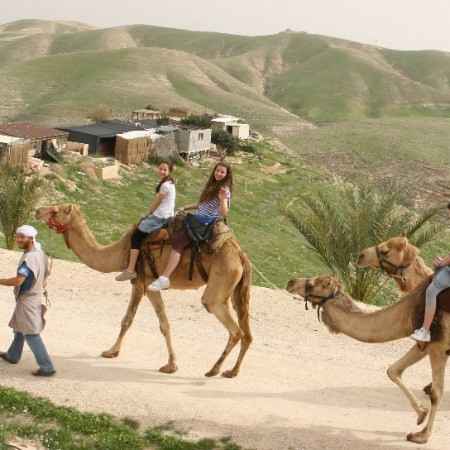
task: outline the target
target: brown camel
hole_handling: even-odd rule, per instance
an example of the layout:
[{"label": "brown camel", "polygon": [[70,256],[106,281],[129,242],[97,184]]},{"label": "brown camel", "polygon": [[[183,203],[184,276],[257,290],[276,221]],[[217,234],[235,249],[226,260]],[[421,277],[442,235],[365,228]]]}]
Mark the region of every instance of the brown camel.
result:
[{"label": "brown camel", "polygon": [[[365,249],[359,256],[357,264],[360,268],[369,267],[384,271],[388,276],[392,278],[402,292],[410,292],[423,280],[433,274],[433,270],[427,267],[421,257],[419,256],[420,250],[408,242],[407,238],[403,237],[394,237],[378,245]],[[422,388],[427,395],[431,395],[431,383]],[[428,348],[425,348],[421,353],[423,359],[428,353]]]},{"label": "brown camel", "polygon": [[[216,253],[202,254],[203,267],[209,278],[201,301],[206,310],[215,315],[229,333],[228,342],[221,356],[206,376],[213,376],[218,374],[225,359],[240,340],[240,351],[235,366],[230,370],[224,371],[222,375],[230,378],[238,375],[243,358],[253,339],[249,324],[249,308],[251,277],[250,261],[234,239],[228,239]],[[91,268],[101,272],[117,272],[126,267],[130,248],[130,238],[133,228],[119,241],[107,246],[98,245],[76,204],[63,204],[58,206],[44,206],[37,209],[35,217],[46,222],[49,227],[56,228],[57,233],[62,234],[67,247],[73,251],[81,261]],[[162,298],[160,293],[146,291],[146,287],[154,278],[147,258],[141,258],[141,268],[138,278],[132,283],[132,291],[130,303],[121,323],[121,328],[118,338],[112,347],[101,354],[105,357],[118,357],[125,334],[132,324],[136,311],[145,292],[148,296],[158,317],[161,331],[165,339],[169,357],[168,363],[158,370],[165,373],[173,373],[178,370],[175,353],[173,348],[169,323]],[[196,289],[206,283],[195,269],[191,280],[187,280],[190,262],[190,251],[186,250],[171,279],[171,289]],[[161,230],[157,236],[152,236],[152,241],[158,241],[150,246],[150,252],[154,259],[157,272],[161,273],[166,265],[171,248],[167,241],[163,245],[160,240],[167,237],[167,230]],[[234,320],[229,308],[230,297],[239,322]]]},{"label": "brown camel", "polygon": [[[343,333],[359,341],[371,343],[378,343],[387,342],[407,337],[421,324],[423,316],[425,291],[429,284],[431,277],[424,280],[410,293],[397,302],[387,307],[371,312],[361,309],[345,291],[335,275],[322,275],[311,279],[291,279],[286,288],[288,292],[300,295],[307,301],[312,302],[314,306],[322,307],[322,321],[332,333]],[[450,314],[439,309],[437,316],[437,320],[431,329],[432,341],[427,346],[432,371],[431,408],[427,424],[421,431],[407,434],[407,440],[417,443],[426,443],[431,433],[436,414],[443,394],[445,366],[450,352]],[[405,384],[402,379],[402,374],[405,369],[422,359],[423,355],[418,345],[416,345],[396,362],[388,368],[387,373],[390,379],[396,383],[407,397],[417,414],[417,425],[421,424],[426,418],[428,411]]]},{"label": "brown camel", "polygon": [[383,271],[393,279],[402,292],[411,292],[418,283],[433,273],[431,269],[426,266],[423,260],[419,255],[420,250],[408,242],[407,238],[403,237],[394,237],[378,245],[368,248],[359,255],[357,265],[362,268],[369,266]]}]

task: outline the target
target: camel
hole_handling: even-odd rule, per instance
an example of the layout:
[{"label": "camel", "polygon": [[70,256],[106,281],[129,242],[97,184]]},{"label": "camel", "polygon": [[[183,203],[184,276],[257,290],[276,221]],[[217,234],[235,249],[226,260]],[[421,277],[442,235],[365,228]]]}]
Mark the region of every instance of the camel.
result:
[{"label": "camel", "polygon": [[[300,295],[307,301],[322,309],[321,319],[331,333],[343,333],[361,342],[376,343],[383,343],[407,337],[422,323],[425,291],[429,284],[431,277],[427,277],[410,293],[397,302],[387,307],[371,312],[361,309],[349,295],[345,292],[336,275],[321,275],[315,278],[307,279],[295,278],[290,281],[286,288],[289,293]],[[431,407],[429,418],[427,424],[421,431],[407,434],[407,440],[417,443],[426,443],[431,434],[434,421],[443,394],[445,366],[450,352],[450,314],[439,309],[437,313],[437,320],[431,329],[432,342],[423,345],[427,346],[432,372],[432,386],[430,395]],[[403,370],[424,358],[419,346],[416,345],[401,358],[387,369],[387,373],[390,379],[399,386],[408,399],[417,414],[417,425],[423,423],[428,413],[428,409],[423,406],[419,400],[405,384],[402,379]]]},{"label": "camel", "polygon": [[[407,238],[403,237],[394,237],[376,246],[365,249],[359,256],[357,265],[362,268],[371,266],[375,269],[384,271],[388,276],[392,278],[402,292],[410,292],[422,281],[434,273],[432,269],[428,268],[421,257],[419,256],[420,250],[408,242]],[[422,389],[429,396],[431,392],[431,382]],[[423,359],[429,353],[426,347],[421,353]]]},{"label": "camel", "polygon": [[418,283],[419,283],[434,272],[426,266],[423,260],[419,255],[420,250],[408,242],[407,238],[403,237],[394,237],[378,245],[368,248],[359,255],[357,265],[362,268],[371,266],[376,269],[384,271],[388,276],[392,278],[402,292],[411,292]]},{"label": "camel", "polygon": [[[202,253],[202,261],[204,270],[209,277],[201,301],[207,311],[215,315],[229,333],[229,338],[225,349],[215,364],[205,375],[209,377],[218,374],[224,361],[240,340],[240,351],[234,367],[221,373],[225,377],[231,378],[238,375],[242,361],[253,339],[249,323],[249,308],[251,277],[251,266],[246,254],[242,251],[234,238],[225,241],[221,248],[215,253]],[[128,263],[130,247],[130,237],[134,229],[129,230],[119,241],[107,246],[102,246],[97,243],[77,205],[73,204],[62,204],[58,206],[42,206],[35,211],[36,219],[45,221],[50,228],[55,228],[58,234],[62,234],[67,247],[72,250],[79,259],[89,267],[100,272],[118,272],[124,269]],[[175,353],[172,344],[170,326],[160,292],[150,292],[145,289],[155,277],[147,258],[141,258],[139,275],[132,283],[131,299],[125,315],[122,320],[119,336],[111,348],[101,353],[104,358],[118,357],[125,334],[131,326],[142,297],[146,293],[159,319],[160,330],[165,339],[168,352],[168,363],[159,369],[162,373],[173,373],[178,370]],[[186,250],[171,279],[171,289],[197,289],[205,283],[198,270],[193,270],[192,281],[187,280],[190,262],[190,251]],[[150,252],[158,273],[162,273],[171,251],[166,229],[162,229],[152,237]],[[238,320],[237,324],[229,307],[230,298]]]}]

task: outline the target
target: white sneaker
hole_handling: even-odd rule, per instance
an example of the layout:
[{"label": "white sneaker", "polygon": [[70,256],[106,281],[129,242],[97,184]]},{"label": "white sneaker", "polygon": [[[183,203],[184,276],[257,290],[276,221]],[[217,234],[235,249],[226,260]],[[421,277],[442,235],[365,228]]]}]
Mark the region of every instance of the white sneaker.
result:
[{"label": "white sneaker", "polygon": [[162,279],[160,276],[159,278],[153,281],[147,288],[147,290],[152,291],[158,291],[168,289],[170,286],[170,279],[166,278]]},{"label": "white sneaker", "polygon": [[430,342],[430,332],[424,328],[422,326],[422,328],[415,330],[409,337],[417,341],[428,342]]}]

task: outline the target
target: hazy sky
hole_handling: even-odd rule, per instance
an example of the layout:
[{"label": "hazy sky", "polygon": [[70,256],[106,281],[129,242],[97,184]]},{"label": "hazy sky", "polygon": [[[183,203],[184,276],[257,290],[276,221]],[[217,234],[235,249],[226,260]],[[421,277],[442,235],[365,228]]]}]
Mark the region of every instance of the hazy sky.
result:
[{"label": "hazy sky", "polygon": [[67,20],[81,22],[102,28],[120,25],[144,24],[201,31],[213,31],[245,35],[260,35],[275,34],[288,28],[293,30],[336,37],[394,49],[407,50],[432,49],[450,51],[450,0],[250,0],[170,0],[164,1],[136,0],[0,0],[0,24],[23,19]]}]

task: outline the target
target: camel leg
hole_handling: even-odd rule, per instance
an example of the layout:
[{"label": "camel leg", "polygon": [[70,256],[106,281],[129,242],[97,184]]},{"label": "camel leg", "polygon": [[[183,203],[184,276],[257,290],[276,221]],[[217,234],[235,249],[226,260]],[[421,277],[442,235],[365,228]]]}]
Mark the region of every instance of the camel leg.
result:
[{"label": "camel leg", "polygon": [[[230,370],[225,371],[221,374],[225,377],[232,378],[238,375],[243,360],[248,349],[253,341],[253,337],[250,328],[248,309],[248,298],[247,302],[243,303],[242,294],[240,291],[238,286],[235,290],[233,296],[233,306],[238,317],[239,326],[244,334],[241,340],[241,347],[235,366]],[[244,295],[249,295],[249,293],[245,293]]]},{"label": "camel leg", "polygon": [[418,399],[404,383],[402,377],[404,370],[413,365],[425,357],[428,353],[427,351],[423,351],[415,344],[406,354],[387,369],[387,373],[390,379],[399,386],[408,399],[411,405],[417,413],[417,424],[421,424],[425,419],[428,412],[428,409],[424,407]]},{"label": "camel leg", "polygon": [[[228,302],[225,300],[219,304],[211,305],[204,303],[205,308],[211,313],[215,315],[222,324],[229,332],[229,338],[224,351],[211,370],[206,373],[205,376],[210,377],[218,374],[223,363],[226,358],[231,351],[241,339],[245,335],[233,318],[228,307]],[[236,374],[232,376],[238,375]]]},{"label": "camel leg", "polygon": [[159,371],[165,373],[173,373],[178,370],[175,353],[172,344],[172,340],[171,336],[170,325],[166,313],[165,308],[160,292],[151,292],[147,291],[147,296],[148,296],[157,315],[159,322],[160,326],[160,330],[163,335],[165,339],[169,357],[168,363],[160,368]]},{"label": "camel leg", "polygon": [[132,284],[132,295],[126,313],[121,322],[121,329],[118,337],[116,341],[110,349],[102,352],[101,356],[107,358],[118,357],[122,343],[125,335],[132,324],[137,310],[143,296],[143,288],[142,283],[136,282]]},{"label": "camel leg", "polygon": [[429,351],[431,367],[432,369],[432,387],[430,396],[431,404],[431,408],[429,418],[427,424],[420,432],[414,433],[409,433],[406,440],[417,443],[426,443],[431,434],[435,418],[442,398],[444,386],[444,380],[445,368],[448,356],[439,345]]}]

